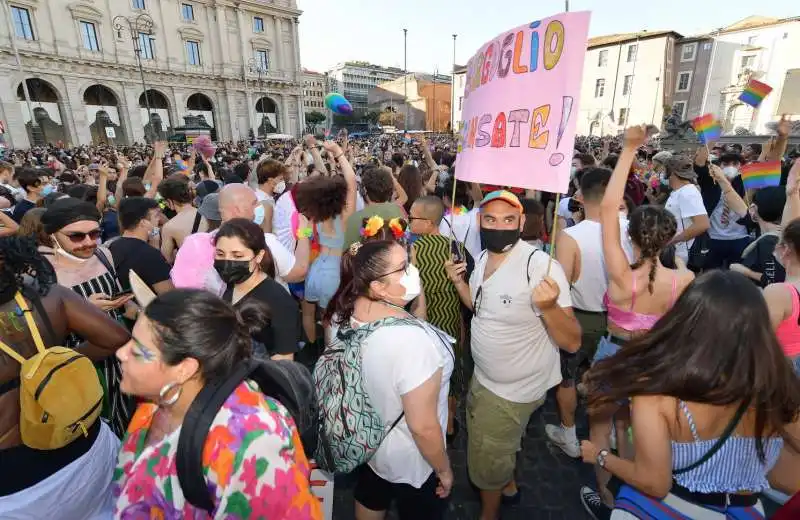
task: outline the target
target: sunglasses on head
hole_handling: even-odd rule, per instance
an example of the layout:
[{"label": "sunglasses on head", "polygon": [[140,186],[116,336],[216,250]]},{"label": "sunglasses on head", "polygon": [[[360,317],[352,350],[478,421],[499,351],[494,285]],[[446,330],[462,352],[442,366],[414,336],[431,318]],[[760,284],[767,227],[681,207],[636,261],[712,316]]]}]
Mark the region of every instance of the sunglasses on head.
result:
[{"label": "sunglasses on head", "polygon": [[78,243],[83,242],[88,236],[93,242],[100,238],[101,234],[101,230],[99,228],[88,232],[76,232],[62,233],[69,238],[71,242]]}]

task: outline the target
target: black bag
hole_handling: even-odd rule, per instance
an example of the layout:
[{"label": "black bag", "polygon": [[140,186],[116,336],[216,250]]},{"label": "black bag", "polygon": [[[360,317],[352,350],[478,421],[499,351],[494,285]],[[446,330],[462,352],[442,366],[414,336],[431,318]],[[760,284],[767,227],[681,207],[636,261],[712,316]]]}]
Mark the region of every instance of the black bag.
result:
[{"label": "black bag", "polygon": [[697,236],[694,240],[688,254],[687,268],[696,273],[701,273],[706,267],[710,250],[710,238],[707,232],[706,232],[701,235]]},{"label": "black bag", "polygon": [[313,381],[309,370],[301,364],[286,360],[275,361],[261,358],[252,358],[239,363],[227,380],[207,383],[192,403],[184,419],[179,438],[176,461],[179,482],[186,500],[193,505],[211,513],[215,506],[213,497],[209,494],[202,463],[203,448],[212,423],[221,407],[243,380],[248,379],[257,383],[262,393],[277,400],[286,407],[296,424],[306,454],[313,454],[316,450],[318,430],[318,413]]}]

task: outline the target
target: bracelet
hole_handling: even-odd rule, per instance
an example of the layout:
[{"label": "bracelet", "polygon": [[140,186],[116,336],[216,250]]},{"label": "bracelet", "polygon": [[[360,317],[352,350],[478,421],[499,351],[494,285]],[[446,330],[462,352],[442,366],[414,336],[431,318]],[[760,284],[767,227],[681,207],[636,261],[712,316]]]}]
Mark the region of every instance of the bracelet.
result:
[{"label": "bracelet", "polygon": [[307,227],[305,228],[298,228],[297,232],[296,233],[296,238],[300,239],[303,238],[309,239],[313,236],[313,231],[311,227]]},{"label": "bracelet", "polygon": [[346,154],[342,153],[334,157],[334,160],[338,160],[339,159],[345,155]]}]

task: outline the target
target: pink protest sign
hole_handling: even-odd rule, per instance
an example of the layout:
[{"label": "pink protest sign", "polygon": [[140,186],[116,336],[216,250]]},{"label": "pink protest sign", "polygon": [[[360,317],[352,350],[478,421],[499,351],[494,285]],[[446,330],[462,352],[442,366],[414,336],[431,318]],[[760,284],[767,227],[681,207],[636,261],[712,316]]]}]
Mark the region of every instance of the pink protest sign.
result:
[{"label": "pink protest sign", "polygon": [[555,192],[567,192],[576,126],[577,108],[586,49],[590,16],[588,11],[561,14],[524,25],[504,33],[484,45],[467,63],[461,135],[456,165],[457,178],[461,180],[519,187]]}]

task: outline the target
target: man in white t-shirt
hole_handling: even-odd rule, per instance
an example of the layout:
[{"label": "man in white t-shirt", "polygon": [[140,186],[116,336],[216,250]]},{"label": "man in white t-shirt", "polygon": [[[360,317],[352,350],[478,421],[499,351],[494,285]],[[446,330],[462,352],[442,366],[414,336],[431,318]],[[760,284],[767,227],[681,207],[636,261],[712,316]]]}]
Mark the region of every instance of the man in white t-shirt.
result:
[{"label": "man in white t-shirt", "polygon": [[[178,287],[204,288],[220,296],[224,290],[224,284],[213,266],[214,258],[213,233],[197,233],[186,238],[177,255],[170,275],[174,285]],[[310,247],[310,240],[306,238],[298,238],[295,254],[285,248],[274,234],[264,233],[265,241],[274,261],[276,270],[276,281],[286,288],[288,282],[297,282],[303,280],[307,272]],[[235,218],[243,218],[253,221],[258,202],[253,190],[243,184],[226,185],[220,192],[219,205],[222,223]],[[307,221],[300,215],[301,220],[307,227]]]},{"label": "man in white t-shirt", "polygon": [[574,353],[581,345],[581,327],[573,314],[568,282],[560,265],[546,254],[518,238],[525,221],[521,203],[515,194],[503,190],[489,193],[480,204],[480,237],[486,250],[480,254],[468,284],[463,278],[466,268],[464,264],[446,263],[449,275],[455,284],[462,302],[473,310],[471,348],[476,368],[467,400],[468,464],[470,480],[481,490],[482,518],[497,518],[503,496],[513,500],[518,491],[514,476],[517,453],[530,416],[544,401],[547,391],[562,381],[558,348]]},{"label": "man in white t-shirt", "polygon": [[707,231],[710,226],[709,220],[699,188],[694,183],[697,178],[692,160],[684,155],[674,155],[665,162],[665,173],[672,191],[664,207],[673,214],[677,221],[677,232],[671,243],[676,244],[676,256],[688,263],[689,252],[695,239]]}]

